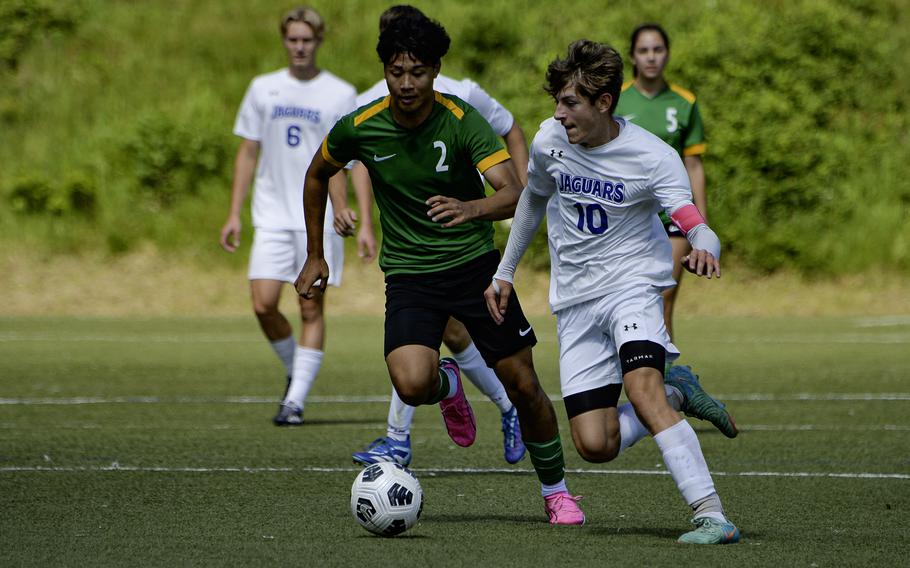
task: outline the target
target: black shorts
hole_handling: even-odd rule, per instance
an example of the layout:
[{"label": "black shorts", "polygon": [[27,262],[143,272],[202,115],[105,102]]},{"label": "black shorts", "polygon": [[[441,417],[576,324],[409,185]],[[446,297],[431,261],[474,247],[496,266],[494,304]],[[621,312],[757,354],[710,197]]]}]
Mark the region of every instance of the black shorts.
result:
[{"label": "black shorts", "polygon": [[511,294],[504,321],[500,326],[495,323],[487,309],[483,293],[490,284],[501,257],[496,249],[456,267],[433,273],[392,275],[386,277],[386,307],[384,352],[386,356],[396,348],[406,345],[422,345],[439,350],[447,321],[450,316],[464,324],[487,365],[492,367],[500,360],[537,343],[536,336],[522,311],[516,293]]}]

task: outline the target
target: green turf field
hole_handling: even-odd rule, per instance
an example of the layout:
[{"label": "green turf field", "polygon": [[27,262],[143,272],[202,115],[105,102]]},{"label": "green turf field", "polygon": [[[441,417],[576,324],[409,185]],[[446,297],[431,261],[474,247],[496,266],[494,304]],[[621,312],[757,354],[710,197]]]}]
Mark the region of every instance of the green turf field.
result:
[{"label": "green turf field", "polygon": [[[888,566],[907,565],[910,487],[910,317],[798,319],[721,318],[677,321],[684,361],[694,364],[708,390],[729,404],[743,433],[730,441],[700,421],[694,423],[728,513],[744,533],[742,545],[706,548],[677,545],[674,538],[687,529],[688,514],[651,440],[643,440],[610,465],[585,464],[572,449],[561,401],[555,402],[565,439],[570,489],[580,495],[589,522],[583,527],[549,527],[528,459],[509,467],[502,458],[497,410],[467,386],[478,417],[478,441],[467,450],[449,442],[435,407],[419,409],[413,431],[414,469],[425,491],[424,515],[416,528],[393,540],[374,537],[358,526],[349,512],[349,489],[356,471],[349,454],[383,433],[390,387],[381,356],[381,317],[332,317],[325,364],[306,408],[306,427],[280,430],[270,424],[284,375],[251,317],[215,319],[183,318],[124,319],[0,318],[0,565],[53,565],[547,566]],[[558,398],[555,337],[551,319],[535,320],[541,342],[534,357],[546,390]]]}]

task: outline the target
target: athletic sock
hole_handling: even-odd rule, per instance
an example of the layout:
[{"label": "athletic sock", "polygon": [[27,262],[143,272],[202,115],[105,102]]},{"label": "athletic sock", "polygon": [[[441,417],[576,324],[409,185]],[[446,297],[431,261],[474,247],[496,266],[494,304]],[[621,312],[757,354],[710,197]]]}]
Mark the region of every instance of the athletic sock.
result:
[{"label": "athletic sock", "polygon": [[558,482],[554,484],[541,484],[541,493],[543,497],[547,497],[554,494],[562,492],[568,492],[567,486],[564,478]]},{"label": "athletic sock", "polygon": [[653,436],[662,454],[666,467],[671,474],[685,502],[691,506],[716,491],[696,434],[687,421],[682,420],[673,426]]},{"label": "athletic sock", "polygon": [[665,384],[665,391],[668,403],[675,411],[679,412],[682,407],[684,396],[680,390],[670,385]]},{"label": "athletic sock", "polygon": [[436,404],[442,400],[453,397],[457,392],[457,381],[454,376],[450,376],[447,371],[440,367],[438,370],[438,374],[440,381],[440,385],[439,390],[424,404]]},{"label": "athletic sock", "polygon": [[389,409],[388,418],[387,436],[395,440],[404,441],[408,439],[410,428],[414,415],[415,407],[408,405],[402,401],[393,387],[392,393],[392,397]]},{"label": "athletic sock", "polygon": [[307,396],[318,373],[324,355],[324,351],[298,346],[295,350],[291,385],[285,398],[285,402],[291,402],[303,408]]},{"label": "athletic sock", "polygon": [[453,357],[459,366],[463,375],[494,403],[503,414],[511,410],[512,404],[508,397],[504,388],[493,370],[487,366],[475,344],[471,342],[461,353],[454,353]]},{"label": "athletic sock", "polygon": [[719,497],[716,492],[708,496],[695,502],[691,506],[694,513],[693,518],[697,518],[708,517],[716,520],[720,522],[727,522],[726,517]]},{"label": "athletic sock", "polygon": [[620,429],[621,444],[620,445],[620,451],[621,453],[641,439],[649,435],[649,431],[641,422],[637,416],[631,403],[625,403],[618,408],[618,418]]},{"label": "athletic sock", "polygon": [[297,343],[292,334],[285,338],[269,342],[271,346],[283,364],[286,370],[286,376],[292,377],[295,352],[297,345]]},{"label": "athletic sock", "polygon": [[544,485],[554,485],[565,479],[565,463],[562,445],[558,435],[548,442],[534,442],[523,440],[540,482]]}]

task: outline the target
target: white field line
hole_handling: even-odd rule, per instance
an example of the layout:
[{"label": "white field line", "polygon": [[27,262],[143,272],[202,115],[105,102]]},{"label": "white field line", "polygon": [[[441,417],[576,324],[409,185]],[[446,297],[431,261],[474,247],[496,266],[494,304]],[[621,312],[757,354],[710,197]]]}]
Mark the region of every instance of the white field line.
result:
[{"label": "white field line", "polygon": [[[57,473],[90,472],[188,473],[354,473],[363,469],[356,467],[330,468],[322,467],[143,467],[121,465],[115,462],[108,466],[10,466],[0,467],[0,473],[33,473],[46,472]],[[733,477],[827,478],[862,479],[910,479],[910,474],[892,473],[846,472],[775,472],[771,471],[721,472],[712,471],[712,476]],[[440,474],[514,474],[529,475],[534,473],[532,469],[506,468],[412,468],[416,474],[432,476]],[[670,475],[666,470],[634,470],[566,469],[567,473],[579,475],[614,475],[659,476]]]},{"label": "white field line", "polygon": [[[910,432],[910,425],[885,424],[881,425],[829,425],[807,424],[747,424],[737,423],[740,432],[900,432]],[[64,424],[58,422],[51,425],[41,425],[41,430],[102,430],[110,428],[120,431],[125,430],[150,431],[210,431],[249,430],[249,424],[209,424],[189,426],[177,425],[150,426],[146,424],[121,424],[111,425],[94,423]],[[378,418],[375,423],[339,424],[334,424],[333,428],[344,428],[348,430],[374,430],[385,426],[385,422]],[[0,422],[0,430],[15,430],[23,428],[22,424],[14,423]],[[710,430],[709,426],[704,426],[705,430]],[[28,428],[34,428],[31,424]]]},{"label": "white field line", "polygon": [[[258,336],[245,333],[221,334],[194,333],[176,334],[151,334],[69,333],[28,332],[6,331],[0,333],[0,343],[13,342],[113,343],[183,344],[188,343],[226,343],[230,344],[239,343],[257,344],[263,340]],[[722,338],[703,340],[710,343],[732,344],[751,343],[778,344],[910,344],[910,333],[900,332],[881,334],[857,333],[814,334],[759,336],[734,335]],[[872,328],[905,325],[903,321],[896,323],[887,320],[883,323],[876,321],[864,323],[861,319],[856,326],[862,328]],[[540,341],[549,343],[557,341],[554,334],[545,332],[537,335]]]},{"label": "white field line", "polygon": [[910,326],[910,315],[890,315],[892,316],[887,316],[860,318],[854,321],[856,326],[862,328],[882,327],[905,326]]},{"label": "white field line", "polygon": [[[44,397],[0,398],[0,406],[31,405],[62,405],[66,406],[112,404],[273,404],[278,402],[277,397],[233,396],[221,397],[180,397],[134,396],[94,397]],[[715,398],[725,401],[755,401],[760,402],[803,401],[910,401],[910,393],[799,393],[783,395],[760,393],[744,393],[742,394],[714,394]],[[362,396],[314,396],[308,398],[307,403],[327,404],[389,403],[390,395],[364,395]],[[473,403],[489,402],[486,397],[473,396],[467,398]],[[550,397],[554,401],[560,401],[562,397]]]}]

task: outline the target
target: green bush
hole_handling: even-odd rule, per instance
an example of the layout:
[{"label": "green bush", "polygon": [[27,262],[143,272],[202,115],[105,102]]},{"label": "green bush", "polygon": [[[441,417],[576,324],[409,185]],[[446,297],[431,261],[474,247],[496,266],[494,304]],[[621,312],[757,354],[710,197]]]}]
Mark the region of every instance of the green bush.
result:
[{"label": "green bush", "polygon": [[[630,30],[642,21],[659,21],[674,40],[667,78],[697,93],[706,125],[708,152],[705,157],[711,223],[723,240],[725,252],[765,272],[784,269],[821,274],[859,272],[888,266],[910,271],[910,160],[905,159],[910,138],[910,13],[904,0],[794,0],[790,2],[692,0],[639,3],[581,0],[561,14],[551,4],[509,0],[488,0],[482,3],[444,2],[416,4],[445,25],[454,42],[442,68],[450,77],[470,76],[511,110],[530,140],[542,120],[553,114],[552,100],[541,90],[546,64],[580,36],[611,43],[625,54]],[[81,0],[75,5],[47,0],[0,0],[0,123],[4,144],[0,144],[0,188],[11,207],[0,212],[36,226],[53,216],[97,224],[98,245],[123,251],[146,239],[161,247],[208,246],[226,211],[233,149],[231,126],[245,87],[253,76],[279,68],[286,62],[275,28],[287,2],[164,1],[139,5],[108,0]],[[365,89],[382,76],[375,54],[377,16],[388,4],[370,0],[313,0],[327,18],[327,36],[319,57],[321,66]],[[540,267],[547,264],[546,243],[539,234],[525,260]],[[172,25],[178,11],[182,26]]]},{"label": "green bush", "polygon": [[54,216],[72,214],[91,218],[96,214],[97,191],[88,176],[73,177],[61,183],[54,183],[51,179],[41,176],[22,177],[13,183],[6,194],[12,211],[19,214],[34,215],[48,214]]},{"label": "green bush", "polygon": [[151,199],[156,206],[172,207],[181,197],[198,195],[199,183],[224,174],[229,151],[223,134],[163,113],[154,113],[138,119],[133,135],[124,143],[124,149],[133,173],[137,190]]}]

